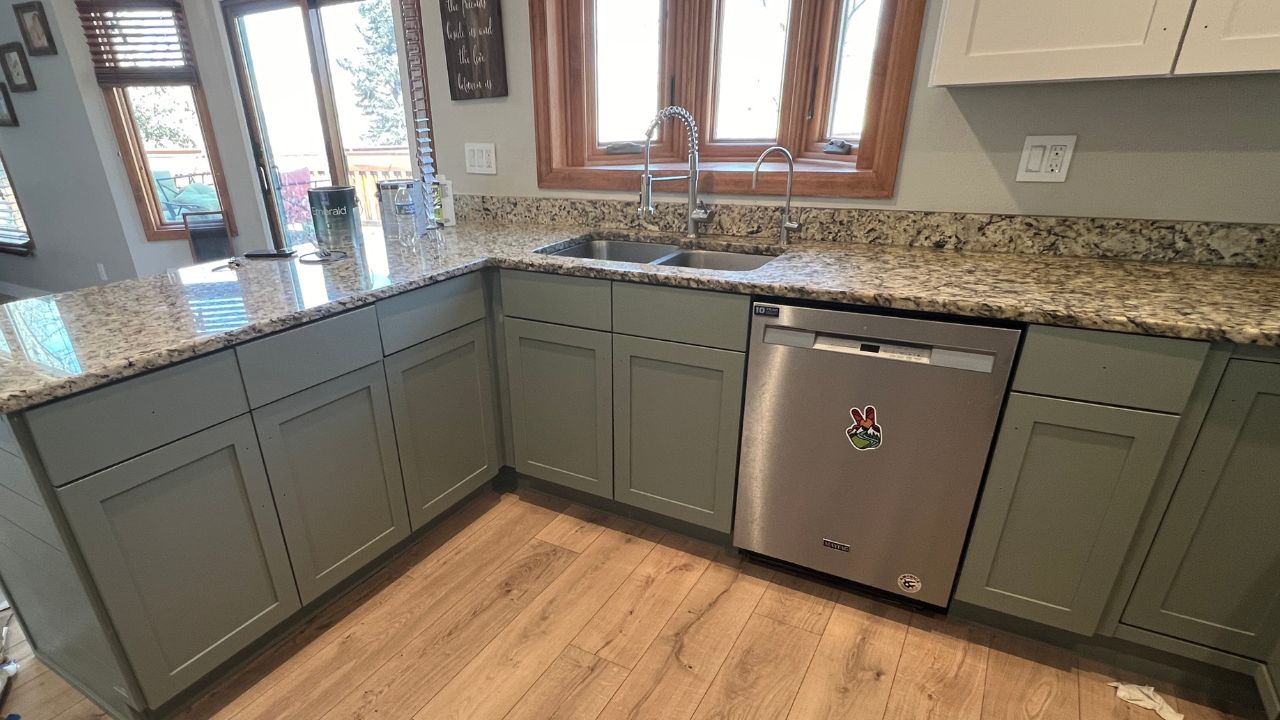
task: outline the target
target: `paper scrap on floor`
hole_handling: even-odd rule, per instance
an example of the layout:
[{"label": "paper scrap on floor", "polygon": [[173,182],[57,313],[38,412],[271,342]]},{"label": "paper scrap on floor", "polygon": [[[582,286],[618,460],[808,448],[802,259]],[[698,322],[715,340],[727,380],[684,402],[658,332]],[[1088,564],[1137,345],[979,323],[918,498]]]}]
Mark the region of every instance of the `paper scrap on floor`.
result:
[{"label": "paper scrap on floor", "polygon": [[1164,720],[1184,720],[1184,715],[1173,709],[1153,687],[1123,683],[1113,682],[1108,685],[1116,688],[1117,697],[1124,701],[1142,708],[1153,710]]}]

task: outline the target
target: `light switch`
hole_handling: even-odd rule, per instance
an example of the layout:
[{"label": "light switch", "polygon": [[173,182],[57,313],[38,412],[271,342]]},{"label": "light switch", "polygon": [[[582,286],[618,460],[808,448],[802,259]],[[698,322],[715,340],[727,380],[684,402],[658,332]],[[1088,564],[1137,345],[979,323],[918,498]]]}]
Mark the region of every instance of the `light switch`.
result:
[{"label": "light switch", "polygon": [[1071,135],[1062,136],[1026,136],[1016,179],[1019,182],[1065,182],[1077,136]]},{"label": "light switch", "polygon": [[465,169],[468,174],[484,174],[493,175],[497,174],[495,145],[491,143],[464,143]]}]

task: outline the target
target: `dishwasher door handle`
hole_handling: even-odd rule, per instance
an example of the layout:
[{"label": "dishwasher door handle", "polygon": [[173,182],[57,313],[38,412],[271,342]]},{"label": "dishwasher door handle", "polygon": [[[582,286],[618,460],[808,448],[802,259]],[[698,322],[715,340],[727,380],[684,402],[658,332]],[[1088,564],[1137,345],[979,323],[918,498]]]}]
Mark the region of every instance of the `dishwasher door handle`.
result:
[{"label": "dishwasher door handle", "polygon": [[996,359],[993,353],[905,343],[877,338],[864,338],[772,325],[766,325],[763,335],[763,343],[809,350],[816,350],[886,360],[950,368],[983,373],[992,373]]}]

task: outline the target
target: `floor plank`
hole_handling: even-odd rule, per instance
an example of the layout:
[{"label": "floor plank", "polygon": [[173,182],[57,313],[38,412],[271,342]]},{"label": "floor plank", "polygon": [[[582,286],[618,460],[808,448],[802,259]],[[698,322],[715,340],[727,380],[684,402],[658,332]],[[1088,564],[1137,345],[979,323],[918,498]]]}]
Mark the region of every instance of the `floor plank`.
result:
[{"label": "floor plank", "polygon": [[371,612],[395,593],[385,591],[408,570],[411,561],[420,562],[449,543],[462,544],[487,524],[514,510],[515,494],[483,492],[427,532],[415,543],[385,568],[359,584],[274,644],[236,673],[213,688],[175,716],[174,720],[208,720],[212,718],[231,718],[264,695],[322,649],[356,627]]},{"label": "floor plank", "polygon": [[459,601],[468,596],[479,582],[499,567],[555,518],[556,512],[521,501],[472,534],[447,544],[386,591],[391,596],[364,616],[359,625],[321,649],[278,683],[273,692],[253,703],[234,716],[239,720],[273,720],[284,717],[320,717],[334,706],[353,688],[373,674],[377,668]]},{"label": "floor plank", "polygon": [[505,627],[569,566],[578,554],[534,538],[504,565],[474,588],[467,599],[454,605],[436,622],[416,637],[346,696],[326,714],[325,718],[408,718],[424,706]]},{"label": "floor plank", "polygon": [[627,668],[633,668],[692,587],[706,569],[717,552],[716,548],[705,543],[672,534],[661,541],[575,638],[573,644],[589,653]]},{"label": "floor plank", "polygon": [[1075,673],[1075,656],[1066,650],[1003,632],[994,632],[990,640],[982,714],[983,720],[1076,720],[1080,719],[1079,682]]},{"label": "floor plank", "polygon": [[793,720],[880,720],[884,714],[911,619],[909,611],[847,593],[841,593],[789,716]]},{"label": "floor plank", "polygon": [[110,720],[110,716],[104,711],[91,701],[86,698],[77,703],[62,713],[56,716],[55,720]]},{"label": "floor plank", "polygon": [[924,615],[914,615],[906,639],[883,720],[977,720],[981,715],[987,656],[987,632],[975,626],[947,621]]},{"label": "floor plank", "polygon": [[771,579],[771,584],[757,608],[757,613],[811,632],[821,634],[831,614],[837,592],[835,588],[783,571],[778,571]]},{"label": "floor plank", "polygon": [[763,615],[754,614],[748,621],[694,715],[694,720],[749,720],[786,717],[819,642],[819,636]]},{"label": "floor plank", "polygon": [[570,645],[564,651],[507,716],[505,720],[594,720],[628,675],[626,668]]},{"label": "floor plank", "polygon": [[654,547],[653,541],[638,536],[646,530],[629,521],[611,518],[598,538],[529,606],[414,717],[420,720],[481,720],[501,718],[508,713],[626,578]]},{"label": "floor plank", "polygon": [[4,713],[18,714],[25,720],[52,720],[72,708],[83,700],[84,696],[52,671],[33,672],[43,664],[34,659],[27,662],[20,672],[32,672],[30,681],[12,686],[4,706]]},{"label": "floor plank", "polygon": [[543,541],[559,545],[576,553],[583,553],[603,531],[603,526],[610,516],[602,511],[573,504],[548,525],[537,537]]},{"label": "floor plank", "polygon": [[766,571],[754,565],[744,565],[735,557],[721,554],[708,567],[654,641],[600,716],[601,720],[686,720],[692,716],[767,587]]}]

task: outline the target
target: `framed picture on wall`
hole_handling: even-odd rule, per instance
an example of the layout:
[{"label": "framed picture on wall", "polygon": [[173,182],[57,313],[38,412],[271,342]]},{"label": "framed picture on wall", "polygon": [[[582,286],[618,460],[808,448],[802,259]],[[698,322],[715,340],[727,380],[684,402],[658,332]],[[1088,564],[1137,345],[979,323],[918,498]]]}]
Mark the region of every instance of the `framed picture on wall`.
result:
[{"label": "framed picture on wall", "polygon": [[57,51],[50,26],[41,1],[17,3],[13,8],[28,54],[33,56],[48,55],[56,55]]},{"label": "framed picture on wall", "polygon": [[36,86],[22,43],[16,42],[0,45],[0,65],[3,69],[4,76],[11,90],[17,92],[34,91]]},{"label": "framed picture on wall", "polygon": [[18,121],[12,105],[11,98],[7,86],[0,82],[0,126],[18,126]]}]

